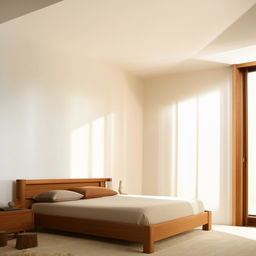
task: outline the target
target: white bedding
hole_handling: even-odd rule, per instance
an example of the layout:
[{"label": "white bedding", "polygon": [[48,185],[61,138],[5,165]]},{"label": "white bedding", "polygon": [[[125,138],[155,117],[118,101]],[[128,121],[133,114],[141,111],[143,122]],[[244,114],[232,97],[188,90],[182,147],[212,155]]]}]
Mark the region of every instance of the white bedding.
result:
[{"label": "white bedding", "polygon": [[115,196],[104,197],[92,199],[85,199],[73,201],[46,203],[37,203],[33,204],[33,209],[35,213],[59,216],[65,216],[78,218],[95,219],[101,220],[121,222],[142,225],[150,225],[172,220],[183,217],[198,214],[204,212],[204,207],[202,202],[198,200],[192,200],[173,197],[146,196],[126,195],[117,195]]}]

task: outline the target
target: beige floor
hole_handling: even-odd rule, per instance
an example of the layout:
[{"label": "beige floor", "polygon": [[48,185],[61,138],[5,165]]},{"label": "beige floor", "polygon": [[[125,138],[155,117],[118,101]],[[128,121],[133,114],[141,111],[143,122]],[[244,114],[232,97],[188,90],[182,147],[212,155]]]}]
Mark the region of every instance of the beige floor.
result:
[{"label": "beige floor", "polygon": [[[256,255],[256,228],[221,226],[215,226],[213,231],[208,232],[197,229],[182,234],[156,243],[156,252],[152,255],[157,256],[188,256],[213,256],[217,255],[226,256],[252,256]],[[142,248],[141,245],[133,243],[108,239],[96,238],[85,236],[57,233],[39,233],[39,247],[27,250],[19,251],[14,248],[15,244],[15,240],[9,241],[8,246],[0,249],[0,256],[10,255],[12,256],[16,255],[29,256],[60,255],[60,253],[65,256],[71,255],[77,256],[88,255],[92,256],[101,255],[107,256],[126,255],[143,255],[141,252]]]}]

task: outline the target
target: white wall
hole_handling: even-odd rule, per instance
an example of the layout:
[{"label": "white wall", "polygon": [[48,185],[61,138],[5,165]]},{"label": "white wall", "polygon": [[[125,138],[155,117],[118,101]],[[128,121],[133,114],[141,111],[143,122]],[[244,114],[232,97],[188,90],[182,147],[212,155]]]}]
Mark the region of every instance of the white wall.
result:
[{"label": "white wall", "polygon": [[222,69],[167,75],[145,80],[144,144],[143,194],[182,196],[187,197],[198,198],[204,201],[206,209],[213,210],[213,217],[214,223],[231,224],[231,168],[230,164],[231,140],[230,126],[231,122],[230,111],[231,70],[227,68]]},{"label": "white wall", "polygon": [[124,72],[114,65],[78,56],[74,48],[74,54],[64,53],[45,44],[37,45],[32,38],[12,38],[13,34],[8,32],[8,24],[5,24],[0,42],[0,147],[0,203],[5,203],[12,199],[13,183],[15,179],[24,178],[30,179],[84,177],[113,177],[113,187],[117,188],[119,178],[124,181],[124,189],[127,193],[183,196],[200,198],[205,202],[206,208],[214,210],[214,223],[231,223],[230,191],[231,183],[230,162],[230,69],[224,69],[168,75],[145,79],[144,89],[140,80]]},{"label": "white wall", "polygon": [[139,80],[125,73],[113,65],[106,63],[101,63],[77,56],[70,56],[43,46],[35,45],[32,38],[26,41],[14,39],[8,36],[8,29],[5,37],[1,37],[0,64],[0,169],[0,203],[5,203],[12,199],[13,181],[22,178],[27,179],[85,177],[112,177],[114,189],[118,184],[118,180],[122,179],[124,183],[124,190],[130,193],[141,193],[142,175],[142,117],[143,89]]}]

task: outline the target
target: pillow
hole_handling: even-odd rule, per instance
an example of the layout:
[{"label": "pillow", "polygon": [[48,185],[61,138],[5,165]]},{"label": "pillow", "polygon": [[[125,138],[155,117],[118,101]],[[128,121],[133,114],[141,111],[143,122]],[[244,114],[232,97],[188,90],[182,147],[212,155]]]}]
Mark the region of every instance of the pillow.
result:
[{"label": "pillow", "polygon": [[94,198],[109,196],[112,196],[118,194],[116,191],[102,187],[90,186],[85,186],[83,187],[78,187],[70,189],[71,190],[79,193],[85,196],[83,197],[87,199]]},{"label": "pillow", "polygon": [[78,200],[84,197],[83,196],[82,194],[71,191],[65,190],[52,190],[50,191],[44,192],[33,197],[33,198],[35,201],[44,202],[56,202],[67,201]]}]

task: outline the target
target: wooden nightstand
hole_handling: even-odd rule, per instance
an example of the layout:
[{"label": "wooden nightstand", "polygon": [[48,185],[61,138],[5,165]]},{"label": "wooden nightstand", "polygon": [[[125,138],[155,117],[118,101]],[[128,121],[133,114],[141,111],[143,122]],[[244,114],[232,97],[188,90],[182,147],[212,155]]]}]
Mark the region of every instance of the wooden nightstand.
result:
[{"label": "wooden nightstand", "polygon": [[30,230],[34,228],[34,214],[32,210],[30,209],[24,209],[24,210],[4,211],[0,211],[0,230],[4,230],[8,233],[17,233],[23,231]]}]

